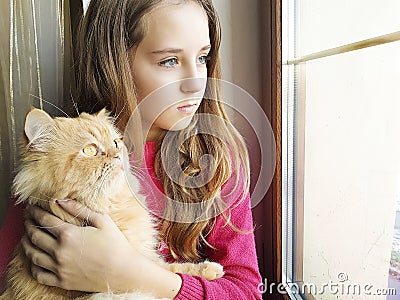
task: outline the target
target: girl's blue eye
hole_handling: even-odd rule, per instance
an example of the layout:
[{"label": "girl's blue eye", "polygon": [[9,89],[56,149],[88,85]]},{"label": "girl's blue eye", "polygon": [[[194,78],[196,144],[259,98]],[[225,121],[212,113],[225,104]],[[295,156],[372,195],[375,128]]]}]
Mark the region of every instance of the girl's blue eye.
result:
[{"label": "girl's blue eye", "polygon": [[170,58],[166,60],[160,62],[159,65],[170,68],[175,66],[179,63],[178,62],[177,58]]},{"label": "girl's blue eye", "polygon": [[206,64],[209,59],[210,58],[206,55],[202,55],[204,56],[200,56],[198,59],[198,62],[201,64]]}]

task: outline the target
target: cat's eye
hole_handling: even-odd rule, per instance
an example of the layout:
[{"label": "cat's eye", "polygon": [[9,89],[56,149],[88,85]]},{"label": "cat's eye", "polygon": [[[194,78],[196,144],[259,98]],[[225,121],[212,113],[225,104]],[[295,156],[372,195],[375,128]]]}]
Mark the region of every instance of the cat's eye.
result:
[{"label": "cat's eye", "polygon": [[96,156],[98,153],[98,149],[96,145],[92,144],[91,144],[87,146],[82,149],[83,153],[89,156]]},{"label": "cat's eye", "polygon": [[118,138],[114,140],[115,147],[118,149],[120,149],[123,142],[122,139]]}]

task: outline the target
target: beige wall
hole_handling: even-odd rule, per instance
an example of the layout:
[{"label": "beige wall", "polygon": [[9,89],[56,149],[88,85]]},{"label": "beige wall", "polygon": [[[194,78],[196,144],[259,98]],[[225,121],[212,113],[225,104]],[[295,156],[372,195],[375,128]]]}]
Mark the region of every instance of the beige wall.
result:
[{"label": "beige wall", "polygon": [[258,0],[214,0],[213,2],[217,10],[220,17],[222,32],[221,59],[223,75],[223,79],[238,85],[250,93],[256,100],[261,101],[261,65],[260,60],[261,54],[259,38],[260,34]]},{"label": "beige wall", "polygon": [[[219,14],[222,30],[222,40],[220,52],[222,71],[222,79],[228,81],[249,93],[253,99],[260,103],[264,101],[262,98],[262,55],[260,39],[260,35],[263,30],[260,26],[260,12],[258,0],[214,0],[213,2]],[[251,189],[252,191],[259,176],[261,160],[259,140],[253,131],[256,128],[260,128],[262,120],[255,118],[247,120],[239,113],[229,111],[234,124],[245,138],[249,149],[252,178],[251,183]],[[246,99],[243,101],[250,101],[250,99]],[[229,103],[229,98],[225,100]]]}]

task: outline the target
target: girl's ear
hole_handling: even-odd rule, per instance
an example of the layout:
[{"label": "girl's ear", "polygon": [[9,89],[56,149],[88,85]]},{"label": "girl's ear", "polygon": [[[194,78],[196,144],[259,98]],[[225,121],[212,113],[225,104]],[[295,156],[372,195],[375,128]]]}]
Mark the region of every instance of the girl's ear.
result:
[{"label": "girl's ear", "polygon": [[24,130],[27,137],[29,141],[31,141],[41,127],[55,123],[54,122],[54,120],[47,113],[42,110],[34,108],[34,109],[29,112],[26,117]]}]

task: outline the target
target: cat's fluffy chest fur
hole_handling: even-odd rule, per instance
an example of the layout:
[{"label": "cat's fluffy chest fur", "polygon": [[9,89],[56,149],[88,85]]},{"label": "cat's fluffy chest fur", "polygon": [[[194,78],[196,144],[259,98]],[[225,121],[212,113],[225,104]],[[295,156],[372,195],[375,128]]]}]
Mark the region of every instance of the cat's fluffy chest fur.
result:
[{"label": "cat's fluffy chest fur", "polygon": [[[59,118],[53,119],[43,111],[35,109],[28,114],[25,126],[25,133],[28,139],[22,157],[21,167],[14,181],[14,191],[20,201],[39,205],[65,221],[79,226],[83,225],[79,219],[66,213],[53,199],[72,198],[76,199],[95,211],[102,213],[108,213],[132,246],[142,255],[171,271],[201,276],[211,280],[223,276],[222,266],[207,261],[199,264],[189,263],[166,264],[156,252],[158,241],[154,220],[145,207],[145,199],[138,199],[140,186],[136,177],[129,173],[124,173],[129,164],[128,159],[123,158],[125,148],[121,142],[118,132],[113,126],[108,115],[104,110],[95,115],[82,114],[79,118]],[[0,299],[15,300],[78,299],[155,299],[150,295],[144,295],[138,292],[134,292],[120,296],[107,293],[88,294],[83,292],[69,291],[40,284],[30,275],[29,262],[20,245],[15,250],[13,259],[9,265],[7,275],[7,289]]]},{"label": "cat's fluffy chest fur", "polygon": [[148,210],[143,206],[144,200],[143,198],[140,202],[136,199],[132,199],[132,188],[134,193],[134,194],[140,197],[138,180],[132,176],[129,185],[125,182],[122,186],[120,192],[110,199],[111,205],[109,215],[131,244],[141,254],[153,260],[160,259],[156,251],[158,242],[155,220],[150,216]]}]

